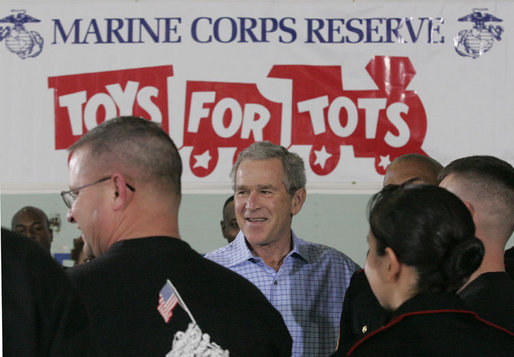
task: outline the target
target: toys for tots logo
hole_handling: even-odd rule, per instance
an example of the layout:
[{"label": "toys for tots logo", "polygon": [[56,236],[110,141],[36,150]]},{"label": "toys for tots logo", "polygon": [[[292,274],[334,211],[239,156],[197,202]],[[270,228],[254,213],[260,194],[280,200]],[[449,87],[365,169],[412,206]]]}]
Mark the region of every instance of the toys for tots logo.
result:
[{"label": "toys for tots logo", "polygon": [[[183,120],[183,138],[183,145],[180,149],[191,148],[188,164],[195,177],[208,177],[219,165],[219,151],[224,148],[235,148],[233,162],[241,151],[256,141],[267,140],[281,145],[284,138],[291,138],[286,146],[310,146],[309,158],[305,158],[314,174],[324,176],[331,174],[341,163],[341,146],[352,146],[356,158],[373,158],[375,172],[383,175],[387,167],[394,158],[407,153],[424,153],[421,148],[426,134],[427,120],[423,105],[416,92],[406,88],[416,73],[408,57],[376,56],[368,62],[366,69],[378,88],[351,90],[342,87],[343,69],[339,66],[274,65],[267,77],[291,81],[291,93],[280,93],[280,98],[291,97],[289,103],[275,102],[263,95],[255,83],[238,83],[195,81],[186,81],[183,119],[174,117],[173,122]],[[136,115],[161,123],[164,130],[169,133],[168,79],[174,75],[172,66],[144,68],[53,77],[49,77],[49,87],[54,89],[54,98],[56,131],[55,135],[56,149],[66,149],[86,132],[105,120],[120,115]]]}]

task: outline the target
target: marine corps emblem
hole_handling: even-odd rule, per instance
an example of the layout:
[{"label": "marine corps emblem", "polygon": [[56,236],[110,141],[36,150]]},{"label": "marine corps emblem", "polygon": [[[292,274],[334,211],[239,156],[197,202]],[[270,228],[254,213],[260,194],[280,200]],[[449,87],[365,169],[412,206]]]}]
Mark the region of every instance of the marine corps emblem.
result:
[{"label": "marine corps emblem", "polygon": [[0,19],[0,23],[6,23],[14,25],[12,26],[0,26],[0,41],[4,40],[5,43],[8,50],[23,59],[37,56],[42,52],[44,41],[41,35],[35,31],[29,31],[25,28],[25,24],[31,22],[41,22],[39,20],[27,14],[26,15],[26,10],[11,10],[16,14],[12,14],[4,18]]},{"label": "marine corps emblem", "polygon": [[458,54],[464,57],[471,57],[475,59],[481,56],[490,50],[493,46],[494,40],[500,41],[504,28],[499,25],[486,24],[489,22],[502,22],[503,20],[485,12],[488,10],[475,8],[472,13],[458,19],[461,22],[473,22],[474,26],[470,29],[460,31],[454,39],[454,46]]}]

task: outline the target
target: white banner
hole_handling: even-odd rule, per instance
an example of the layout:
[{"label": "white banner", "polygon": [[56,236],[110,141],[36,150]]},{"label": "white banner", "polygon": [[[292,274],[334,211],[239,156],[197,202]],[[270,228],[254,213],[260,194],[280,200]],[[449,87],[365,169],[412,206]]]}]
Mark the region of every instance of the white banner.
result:
[{"label": "white banner", "polygon": [[386,166],[397,156],[411,152],[425,153],[445,164],[459,157],[477,154],[495,155],[514,164],[514,107],[514,77],[509,61],[513,59],[514,3],[495,1],[451,3],[405,2],[350,3],[328,2],[293,3],[267,2],[227,2],[111,3],[82,5],[17,3],[0,6],[0,105],[2,116],[0,139],[2,163],[0,179],[4,187],[65,187],[67,183],[67,147],[100,122],[118,115],[138,115],[161,123],[180,149],[184,165],[184,187],[201,190],[216,187],[229,188],[228,174],[236,154],[256,140],[270,140],[299,153],[305,160],[309,185],[327,190],[380,185]]}]

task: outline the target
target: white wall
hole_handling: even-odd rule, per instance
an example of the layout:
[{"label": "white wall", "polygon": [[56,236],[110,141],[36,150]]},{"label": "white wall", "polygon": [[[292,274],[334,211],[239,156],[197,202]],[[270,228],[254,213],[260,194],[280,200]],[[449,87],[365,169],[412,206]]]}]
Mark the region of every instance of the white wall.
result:
[{"label": "white wall", "polygon": [[[368,230],[365,214],[365,208],[370,195],[361,194],[357,195],[344,195],[308,194],[306,202],[302,210],[293,220],[293,228],[298,236],[307,240],[331,246],[347,254],[359,264],[363,265],[367,249],[366,236]],[[183,195],[179,219],[180,233],[183,239],[199,252],[204,253],[222,246],[226,243],[221,234],[220,225],[222,206],[225,200],[231,193],[224,194],[187,194]],[[57,192],[46,194],[2,194],[1,199],[1,223],[3,227],[10,228],[11,219],[15,212],[24,206],[31,205],[42,209],[50,217],[59,214],[62,222],[60,231],[54,233],[53,253],[61,253],[68,252],[73,246],[72,239],[80,236],[80,232],[71,224],[66,221],[66,206]]]},{"label": "white wall", "polygon": [[[366,206],[371,194],[320,194],[312,193],[307,195],[307,200],[301,211],[293,220],[293,228],[298,236],[306,240],[323,244],[336,248],[351,257],[354,261],[363,267],[367,250],[366,236],[368,232],[368,227],[366,215]],[[181,237],[200,253],[205,253],[222,246],[226,242],[221,234],[219,222],[222,218],[222,205],[230,193],[224,194],[183,194],[179,220]],[[32,205],[41,208],[50,216],[60,214],[62,222],[60,232],[54,232],[54,242],[52,246],[52,253],[61,253],[68,252],[73,245],[72,239],[81,235],[74,225],[66,222],[66,207],[59,194],[5,194],[0,196],[1,204],[1,225],[10,229],[10,222],[14,213],[23,206]],[[514,240],[512,236],[508,243],[509,247],[514,245]]]}]

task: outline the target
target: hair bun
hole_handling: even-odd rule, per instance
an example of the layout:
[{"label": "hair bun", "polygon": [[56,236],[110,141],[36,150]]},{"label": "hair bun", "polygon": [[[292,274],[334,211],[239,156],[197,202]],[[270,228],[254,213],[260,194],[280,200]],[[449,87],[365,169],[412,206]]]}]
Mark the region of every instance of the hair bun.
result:
[{"label": "hair bun", "polygon": [[444,267],[444,271],[448,278],[448,289],[454,291],[458,290],[465,282],[473,272],[477,270],[481,263],[484,255],[484,245],[479,239],[473,236],[467,239],[462,240],[450,250],[445,260]]}]

